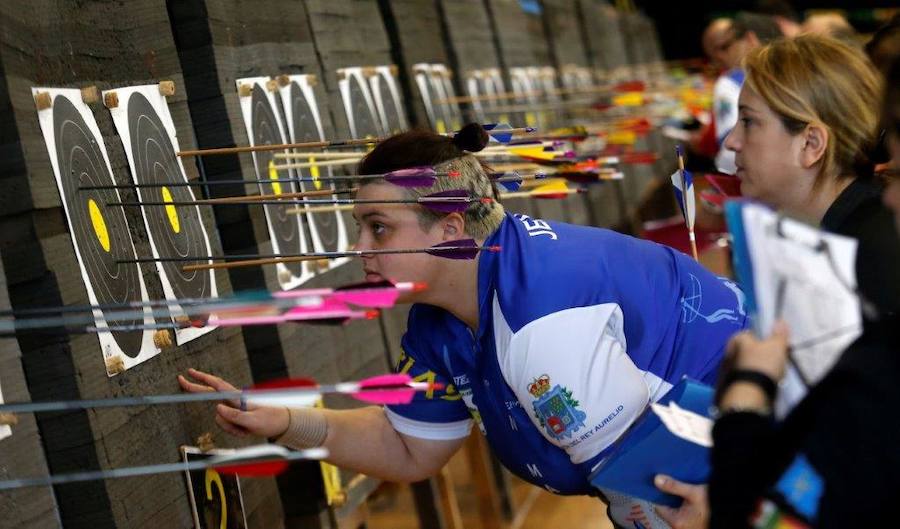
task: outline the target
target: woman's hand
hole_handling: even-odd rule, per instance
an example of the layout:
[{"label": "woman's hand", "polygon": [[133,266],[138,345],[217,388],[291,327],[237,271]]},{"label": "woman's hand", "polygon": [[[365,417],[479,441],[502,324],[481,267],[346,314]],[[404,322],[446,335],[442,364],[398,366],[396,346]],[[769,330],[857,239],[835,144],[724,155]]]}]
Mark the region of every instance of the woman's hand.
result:
[{"label": "woman's hand", "polygon": [[706,485],[695,485],[684,483],[664,475],[657,475],[654,480],[656,487],[666,493],[682,497],[685,502],[677,509],[665,506],[655,506],[657,514],[674,529],[704,529],[708,526],[709,512]]},{"label": "woman's hand", "polygon": [[[269,407],[248,405],[246,411],[239,410],[239,403],[232,401],[224,401],[216,406],[216,415],[215,420],[219,427],[228,433],[238,436],[254,435],[269,438],[280,437],[287,429],[290,421],[288,409],[279,407]],[[225,391],[239,391],[233,385],[214,375],[190,368],[187,374],[194,380],[189,380],[185,376],[179,375],[178,381],[184,391],[195,393],[202,392]]]},{"label": "woman's hand", "polygon": [[748,330],[736,335],[728,342],[727,354],[734,369],[758,371],[768,376],[777,383],[784,375],[788,357],[789,339],[789,331],[787,325],[782,321],[778,321],[773,327],[772,333],[768,338],[761,340],[752,335]]}]

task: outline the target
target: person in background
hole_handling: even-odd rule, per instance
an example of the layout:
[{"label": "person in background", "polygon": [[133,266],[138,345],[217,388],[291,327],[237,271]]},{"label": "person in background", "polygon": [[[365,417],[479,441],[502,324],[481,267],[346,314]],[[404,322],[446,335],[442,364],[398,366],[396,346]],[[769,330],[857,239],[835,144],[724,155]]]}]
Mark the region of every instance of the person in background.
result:
[{"label": "person in background", "polygon": [[828,36],[850,42],[855,42],[857,32],[842,13],[835,12],[813,13],[807,17],[802,26],[802,32]]},{"label": "person in background", "polygon": [[751,53],[744,63],[748,78],[740,98],[740,120],[724,146],[736,153],[737,176],[742,180],[741,189],[744,196],[755,199],[833,232],[858,239],[857,273],[859,287],[866,292],[868,301],[895,311],[900,302],[900,253],[889,242],[896,237],[891,214],[880,201],[885,183],[873,173],[875,165],[888,160],[878,157],[882,135],[878,115],[882,79],[860,49],[835,39],[814,35],[802,35],[793,39],[780,41]]},{"label": "person in background", "polygon": [[887,75],[888,71],[893,59],[900,55],[900,13],[893,16],[889,21],[875,32],[870,40],[866,43],[864,48],[871,61],[883,75]]},{"label": "person in background", "polygon": [[755,5],[752,11],[759,14],[771,16],[778,25],[783,35],[788,38],[796,36],[802,32],[802,28],[800,22],[800,18],[797,12],[789,2],[785,0],[758,0]]},{"label": "person in background", "polygon": [[[770,527],[782,520],[795,524],[790,527],[844,528],[885,526],[897,517],[896,499],[900,497],[900,427],[895,415],[900,403],[900,316],[889,307],[879,307],[879,320],[867,322],[863,335],[844,352],[838,362],[781,424],[773,422],[771,415],[773,398],[788,361],[790,332],[782,323],[768,339],[760,340],[745,332],[733,338],[728,351],[734,371],[723,374],[724,389],[718,403],[721,416],[714,427],[713,472],[709,487],[711,529],[740,529],[748,527]],[[884,121],[887,125],[889,150],[895,159],[900,155],[900,61],[895,60],[888,72],[883,109]],[[893,177],[888,183],[882,202],[892,210],[894,226],[900,231],[900,179]],[[882,260],[896,254],[900,243],[894,231],[894,239],[884,238]]]},{"label": "person in background", "polygon": [[[771,417],[771,405],[786,362],[789,331],[781,325],[764,341],[744,332],[732,340],[729,350],[731,369],[720,374],[719,418],[714,429],[713,472],[708,488],[712,528],[746,528],[762,497],[772,501],[769,510],[813,520],[816,527],[869,527],[894,517],[891,499],[900,497],[900,424],[888,417],[900,402],[897,380],[900,375],[898,306],[900,302],[900,183],[893,179],[887,187],[875,178],[869,153],[877,151],[881,78],[859,49],[837,40],[815,35],[806,35],[773,43],[750,54],[744,62],[748,77],[741,95],[741,120],[725,144],[737,152],[738,175],[745,195],[858,240],[857,289],[873,310],[864,317],[863,334],[842,356],[834,368],[780,424]],[[663,490],[685,497],[685,504],[674,514],[684,527],[703,527],[709,514],[703,488],[660,476],[658,486]],[[897,122],[900,117],[900,70],[895,64],[888,79],[884,109],[893,154],[899,154]],[[803,476],[810,485],[825,484],[820,494],[801,505],[790,505],[791,494],[768,494],[786,473]]]},{"label": "person in background", "polygon": [[735,125],[738,118],[738,99],[744,80],[744,71],[740,66],[743,59],[748,53],[762,45],[782,36],[779,28],[772,17],[748,12],[740,12],[731,24],[729,40],[725,45],[725,51],[722,59],[727,69],[715,83],[713,95],[713,113],[719,150],[716,156],[716,165],[721,172],[733,174],[736,169],[734,163],[734,155],[722,146],[725,138]]},{"label": "person in background", "polygon": [[[701,44],[705,54],[715,72],[714,78],[718,78],[727,68],[725,61],[728,49],[731,43],[731,18],[716,18],[707,25],[701,37]],[[716,131],[716,124],[712,115],[709,122],[696,132],[692,133],[689,145],[690,152],[694,155],[689,157],[693,164],[697,163],[698,157],[711,167],[715,166],[713,161],[719,149]]]},{"label": "person in background", "polygon": [[713,66],[721,70],[729,68],[726,62],[728,48],[729,48],[732,39],[731,30],[732,21],[728,18],[716,18],[709,23],[702,34],[701,43],[704,53],[710,61]]}]

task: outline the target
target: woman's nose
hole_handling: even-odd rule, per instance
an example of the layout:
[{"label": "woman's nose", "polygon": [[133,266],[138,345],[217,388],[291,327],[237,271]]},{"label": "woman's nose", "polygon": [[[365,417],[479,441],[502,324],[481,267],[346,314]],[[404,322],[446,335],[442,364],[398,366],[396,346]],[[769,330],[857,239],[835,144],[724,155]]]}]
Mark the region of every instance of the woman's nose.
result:
[{"label": "woman's nose", "polygon": [[741,143],[739,139],[739,134],[737,131],[738,127],[736,126],[727,134],[725,139],[722,145],[728,150],[736,152],[739,152],[741,147]]}]

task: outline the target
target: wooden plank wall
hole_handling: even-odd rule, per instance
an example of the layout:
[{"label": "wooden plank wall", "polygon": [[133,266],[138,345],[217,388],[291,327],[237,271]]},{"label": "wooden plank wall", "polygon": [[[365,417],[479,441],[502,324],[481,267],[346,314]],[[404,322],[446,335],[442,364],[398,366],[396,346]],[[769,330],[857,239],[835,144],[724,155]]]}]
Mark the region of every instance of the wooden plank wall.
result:
[{"label": "wooden plank wall", "polygon": [[[182,65],[190,81],[188,88],[198,140],[204,147],[249,143],[241,114],[234,80],[244,77],[307,73],[323,81],[314,87],[326,137],[349,137],[349,132],[334,73],[338,67],[388,63],[387,52],[363,53],[377,37],[377,33],[356,31],[364,20],[372,20],[371,6],[356,2],[283,2],[250,3],[231,0],[170,3],[174,32],[195,41],[190,51],[182,49]],[[384,336],[379,321],[357,322],[342,328],[290,324],[254,330],[253,340],[248,343],[250,367],[257,381],[286,376],[312,376],[323,383],[359,378],[384,372],[388,367]],[[287,527],[317,527],[329,524],[316,465],[300,465],[278,481]],[[244,240],[258,242],[259,252],[272,252],[261,208],[243,208],[242,215],[220,215],[220,230],[225,241],[231,238],[229,230],[246,230],[246,219],[250,219],[254,236]],[[251,155],[242,154],[225,161],[207,157],[203,162],[207,179],[256,178]],[[360,263],[352,262],[312,278],[304,287],[341,285],[358,279]],[[273,270],[264,269],[262,283],[247,281],[241,288],[260,286],[273,290],[279,288]],[[329,407],[345,407],[352,404],[345,398],[325,399]],[[253,249],[234,247],[233,254]],[[345,218],[352,233],[352,220]],[[382,43],[374,49],[387,49]]]},{"label": "wooden plank wall", "polygon": [[417,0],[378,0],[386,30],[390,40],[392,63],[398,65],[398,77],[407,107],[411,126],[428,127],[428,121],[425,108],[411,74],[411,66],[419,63],[455,65],[457,61],[454,57],[454,50],[446,46],[449,38],[437,2]]},{"label": "wooden plank wall", "polygon": [[[13,429],[14,434],[0,441],[0,480],[13,479],[17,477],[43,475],[48,472],[35,417],[28,415],[21,415]],[[5,527],[54,528],[59,526],[55,499],[50,489],[10,491],[0,497],[0,524]],[[0,338],[0,388],[5,402],[28,401],[30,397],[22,367],[20,346],[15,338]],[[10,305],[5,274],[0,266],[0,310],[10,309]]]},{"label": "wooden plank wall", "polygon": [[[4,209],[0,221],[2,259],[9,286],[10,302],[15,309],[32,305],[85,304],[87,300],[30,93],[31,86],[77,87],[94,84],[102,89],[169,79],[184,87],[164,1],[128,3],[36,1],[26,9],[5,2],[0,9],[0,22],[3,26],[0,59],[4,67],[6,91],[0,119],[6,128],[6,161],[16,168],[5,175],[17,190],[15,204]],[[238,381],[250,379],[240,330],[218,330],[174,351],[167,351],[143,365],[113,378],[108,378],[95,335],[36,335],[20,339],[23,367],[32,399],[93,397],[177,391],[175,376],[189,365],[213,365],[226,376]],[[191,444],[199,434],[215,429],[208,409],[194,406],[79,412],[55,415],[41,414],[37,419],[49,471],[56,473],[97,467],[107,468],[178,460],[178,445]],[[160,475],[144,479],[86,483],[54,487],[60,519],[64,527],[188,526],[191,520],[181,475]],[[131,181],[123,149],[106,108],[96,105],[92,108],[109,153],[116,181]],[[193,134],[184,91],[180,89],[169,103],[182,145],[191,148]],[[248,509],[268,513],[274,510],[265,504],[270,495],[262,482],[248,487]],[[149,256],[148,241],[135,211],[128,214],[138,253]],[[150,297],[162,298],[162,289],[152,267],[143,268]],[[218,290],[226,295],[231,289],[227,276],[219,276]],[[203,217],[208,229],[214,228],[210,214]],[[217,238],[212,238],[213,251],[220,251]]]}]

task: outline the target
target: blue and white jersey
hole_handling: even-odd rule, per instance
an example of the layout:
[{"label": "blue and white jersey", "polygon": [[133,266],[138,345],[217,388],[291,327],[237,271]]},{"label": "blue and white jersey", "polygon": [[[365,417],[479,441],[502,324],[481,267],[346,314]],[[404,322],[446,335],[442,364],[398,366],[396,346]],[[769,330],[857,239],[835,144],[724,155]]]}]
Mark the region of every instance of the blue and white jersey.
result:
[{"label": "blue and white jersey", "polygon": [[717,143],[719,147],[715,160],[716,167],[720,171],[727,174],[734,174],[736,170],[734,152],[725,148],[723,144],[727,136],[737,124],[739,113],[739,97],[745,78],[745,72],[739,68],[735,68],[723,74],[716,81],[713,91],[713,109]]},{"label": "blue and white jersey", "polygon": [[476,334],[450,313],[429,305],[412,306],[398,369],[421,380],[444,382],[446,390],[417,394],[412,404],[386,407],[386,414],[398,432],[419,438],[445,440],[465,437],[475,421],[502,463],[523,479],[560,494],[592,494],[587,475],[609,448],[649,404],[662,396],[684,375],[712,384],[728,337],[746,326],[741,294],[733,283],[716,277],[688,257],[665,246],[602,229],[543,221],[523,215],[507,215],[499,229],[484,244],[502,246],[499,253],[481,253],[478,269],[480,323]]}]

